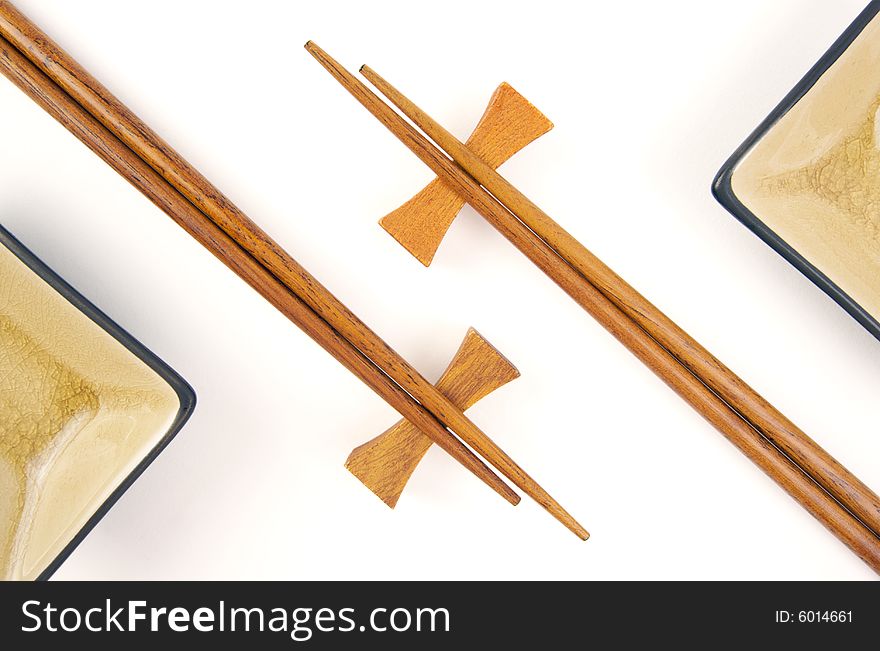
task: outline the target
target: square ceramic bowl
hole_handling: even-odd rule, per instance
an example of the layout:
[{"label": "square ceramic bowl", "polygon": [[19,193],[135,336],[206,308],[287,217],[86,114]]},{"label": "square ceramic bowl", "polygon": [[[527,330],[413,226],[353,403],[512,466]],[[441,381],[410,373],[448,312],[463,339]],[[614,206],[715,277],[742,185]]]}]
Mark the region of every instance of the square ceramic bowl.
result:
[{"label": "square ceramic bowl", "polygon": [[872,1],[819,61],[727,161],[712,184],[715,196],[729,211],[827,293],[876,337],[880,339],[880,120],[880,2]]},{"label": "square ceramic bowl", "polygon": [[195,395],[187,382],[62,280],[6,231],[0,227],[0,580],[47,579],[183,426],[195,406]]}]

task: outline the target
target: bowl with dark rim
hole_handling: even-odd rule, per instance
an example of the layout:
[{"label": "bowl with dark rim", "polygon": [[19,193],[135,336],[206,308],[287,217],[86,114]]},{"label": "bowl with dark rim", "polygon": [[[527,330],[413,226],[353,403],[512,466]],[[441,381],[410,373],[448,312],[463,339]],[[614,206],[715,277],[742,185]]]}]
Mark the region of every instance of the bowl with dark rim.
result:
[{"label": "bowl with dark rim", "polygon": [[880,340],[880,15],[880,1],[872,1],[803,78],[727,160],[712,183],[713,194],[727,210],[822,289],[873,335]]},{"label": "bowl with dark rim", "polygon": [[192,414],[196,400],[192,387],[176,372],[56,274],[6,230],[0,227],[0,580],[45,580],[51,575],[171,441]]}]

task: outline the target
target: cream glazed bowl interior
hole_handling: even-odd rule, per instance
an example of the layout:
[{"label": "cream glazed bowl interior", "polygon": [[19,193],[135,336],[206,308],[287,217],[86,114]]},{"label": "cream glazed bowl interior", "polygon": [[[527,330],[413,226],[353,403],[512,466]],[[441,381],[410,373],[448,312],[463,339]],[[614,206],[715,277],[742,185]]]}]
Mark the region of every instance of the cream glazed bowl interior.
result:
[{"label": "cream glazed bowl interior", "polygon": [[877,338],[880,334],[880,109],[880,1],[873,1],[820,60],[727,161],[714,181],[713,193],[726,208],[826,292]]},{"label": "cream glazed bowl interior", "polygon": [[0,227],[0,580],[47,579],[187,421],[195,405],[195,393],[182,378],[49,269],[9,233]]}]

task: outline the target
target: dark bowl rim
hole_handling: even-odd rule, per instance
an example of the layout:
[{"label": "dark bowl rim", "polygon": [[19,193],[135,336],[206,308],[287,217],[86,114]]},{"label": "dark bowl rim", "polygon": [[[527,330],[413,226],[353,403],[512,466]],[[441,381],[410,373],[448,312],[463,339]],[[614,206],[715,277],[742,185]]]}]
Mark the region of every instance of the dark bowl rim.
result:
[{"label": "dark bowl rim", "polygon": [[48,266],[0,224],[0,243],[77,309],[110,335],[161,377],[177,394],[180,406],[172,424],[160,440],[121,482],[55,558],[37,577],[36,581],[45,581],[54,573],[146,469],[170,443],[191,416],[196,404],[196,394],[192,387],[178,373],[87,299]]},{"label": "dark bowl rim", "polygon": [[732,190],[732,176],[735,169],[748,152],[787,112],[791,110],[848,48],[880,10],[880,0],[872,0],[819,60],[725,162],[712,183],[712,194],[736,218],[826,293],[876,338],[880,340],[880,323],[841,288],[786,241],[762,221],[741,202]]}]

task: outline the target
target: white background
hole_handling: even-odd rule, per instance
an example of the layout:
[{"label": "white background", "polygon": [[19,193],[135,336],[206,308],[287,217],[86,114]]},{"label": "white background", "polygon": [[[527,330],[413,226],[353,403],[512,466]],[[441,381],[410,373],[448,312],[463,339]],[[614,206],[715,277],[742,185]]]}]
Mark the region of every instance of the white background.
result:
[{"label": "white background", "polygon": [[722,162],[830,45],[864,6],[859,0],[592,2],[307,3],[155,0],[147,5],[106,0],[18,0],[18,5],[203,172],[426,376],[436,379],[472,324],[516,364],[523,375],[468,413],[594,534],[583,544],[529,500],[512,509],[442,453],[432,449],[392,512],[342,467],[349,450],[397,420],[388,407],[9,83],[0,84],[0,220],[50,265],[189,380],[199,395],[193,420],[56,573],[61,579],[870,579],[873,573],[468,208],[458,217],[431,268],[425,270],[375,223],[430,178],[430,172],[343,91],[301,48],[310,37],[353,70],[366,61],[459,135],[467,136],[496,85],[506,79],[555,121],[556,128],[503,167],[506,176],[868,483],[880,488],[880,441],[877,430],[880,345],[820,291],[718,206],[708,188]]}]

